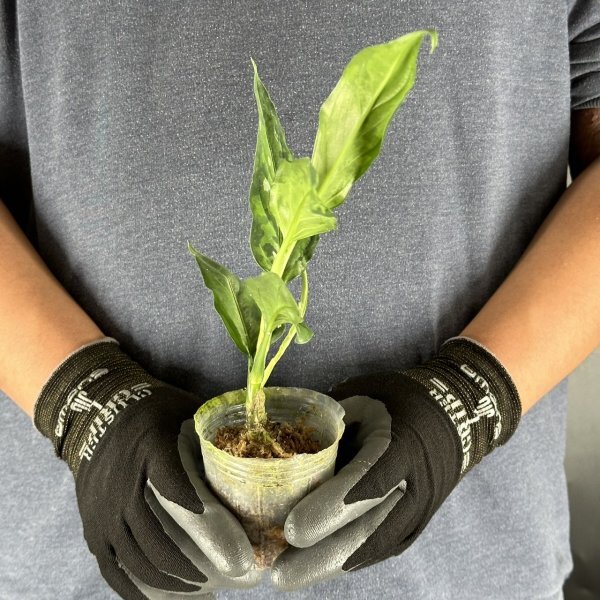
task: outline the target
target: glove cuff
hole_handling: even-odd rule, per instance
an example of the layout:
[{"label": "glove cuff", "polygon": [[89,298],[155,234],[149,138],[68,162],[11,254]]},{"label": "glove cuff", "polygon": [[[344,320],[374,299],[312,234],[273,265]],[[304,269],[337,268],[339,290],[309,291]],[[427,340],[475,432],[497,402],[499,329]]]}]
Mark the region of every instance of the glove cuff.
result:
[{"label": "glove cuff", "polygon": [[402,372],[426,387],[431,397],[437,401],[455,425],[463,450],[462,477],[476,464],[496,447],[505,443],[513,434],[520,420],[521,412],[520,398],[514,382],[501,362],[483,345],[467,337],[457,336],[445,341],[436,355],[425,364]]},{"label": "glove cuff", "polygon": [[130,404],[151,393],[148,388],[162,383],[148,374],[141,366],[120,349],[119,342],[113,338],[107,337],[84,345],[67,356],[52,373],[42,388],[34,405],[33,420],[34,427],[52,442],[56,456],[65,461],[75,476],[83,459],[90,460],[97,444],[117,415]]}]

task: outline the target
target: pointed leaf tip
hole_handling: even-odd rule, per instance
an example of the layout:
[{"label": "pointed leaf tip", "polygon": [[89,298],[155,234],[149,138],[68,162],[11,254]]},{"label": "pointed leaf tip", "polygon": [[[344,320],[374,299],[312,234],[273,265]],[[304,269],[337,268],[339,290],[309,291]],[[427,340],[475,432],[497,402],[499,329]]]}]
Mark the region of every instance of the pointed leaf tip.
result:
[{"label": "pointed leaf tip", "polygon": [[429,34],[431,39],[430,44],[430,52],[428,53],[432,54],[437,47],[438,45],[438,35],[437,30],[433,29],[429,30],[426,30],[428,34]]}]

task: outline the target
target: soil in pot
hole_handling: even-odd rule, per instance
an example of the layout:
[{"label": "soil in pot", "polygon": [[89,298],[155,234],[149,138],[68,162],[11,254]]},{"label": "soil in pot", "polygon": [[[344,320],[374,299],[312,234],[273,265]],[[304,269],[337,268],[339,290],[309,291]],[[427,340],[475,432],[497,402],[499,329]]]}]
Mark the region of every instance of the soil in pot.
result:
[{"label": "soil in pot", "polygon": [[321,451],[321,444],[312,438],[313,428],[304,424],[301,420],[292,425],[287,422],[281,423],[267,420],[265,428],[271,439],[259,439],[248,430],[245,424],[241,425],[220,427],[216,432],[213,444],[218,448],[238,457],[249,458],[289,458],[300,453],[313,454]]}]

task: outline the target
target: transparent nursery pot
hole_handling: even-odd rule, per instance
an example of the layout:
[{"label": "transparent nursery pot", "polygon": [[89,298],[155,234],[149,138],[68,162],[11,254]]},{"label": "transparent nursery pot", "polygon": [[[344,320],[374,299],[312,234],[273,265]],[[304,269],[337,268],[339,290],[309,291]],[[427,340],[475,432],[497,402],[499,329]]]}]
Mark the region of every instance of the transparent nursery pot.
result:
[{"label": "transparent nursery pot", "polygon": [[292,507],[311,490],[333,475],[339,440],[344,430],[344,411],[340,404],[328,396],[309,389],[284,387],[265,387],[267,416],[273,421],[294,424],[299,418],[306,426],[314,428],[311,437],[321,444],[322,450],[313,454],[299,454],[289,458],[237,458],[212,444],[217,428],[244,424],[246,416],[245,407],[246,389],[230,391],[208,401],[199,408],[194,417],[195,429],[200,441],[206,479],[215,494],[239,519],[254,547],[257,566],[261,569],[268,568],[276,557],[287,545],[283,532],[284,522]]}]

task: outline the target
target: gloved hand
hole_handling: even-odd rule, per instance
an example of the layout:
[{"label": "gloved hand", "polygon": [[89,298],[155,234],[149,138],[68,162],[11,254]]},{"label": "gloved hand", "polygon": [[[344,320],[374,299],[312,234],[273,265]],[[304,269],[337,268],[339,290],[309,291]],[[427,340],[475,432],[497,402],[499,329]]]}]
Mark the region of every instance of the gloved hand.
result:
[{"label": "gloved hand", "polygon": [[74,476],[77,500],[88,548],[96,557],[103,577],[114,590],[127,600],[193,598],[207,599],[215,589],[253,587],[261,576],[254,569],[253,549],[239,522],[210,492],[198,473],[203,473],[200,447],[195,434],[192,417],[202,401],[194,395],[154,378],[124,352],[112,337],[83,346],[67,357],[52,374],[42,389],[34,406],[34,426],[53,442],[56,455],[66,461]]},{"label": "gloved hand", "polygon": [[291,545],[274,561],[271,574],[274,585],[281,590],[290,591],[338,576],[348,571],[362,568],[401,553],[415,541],[436,511],[465,474],[487,454],[510,438],[520,420],[521,410],[519,395],[510,376],[496,358],[478,342],[459,336],[445,341],[437,355],[423,365],[402,371],[388,371],[364,375],[345,380],[327,394],[340,401],[345,410],[346,430],[340,444],[335,475],[302,499],[292,510],[285,521],[284,534]]}]

